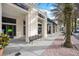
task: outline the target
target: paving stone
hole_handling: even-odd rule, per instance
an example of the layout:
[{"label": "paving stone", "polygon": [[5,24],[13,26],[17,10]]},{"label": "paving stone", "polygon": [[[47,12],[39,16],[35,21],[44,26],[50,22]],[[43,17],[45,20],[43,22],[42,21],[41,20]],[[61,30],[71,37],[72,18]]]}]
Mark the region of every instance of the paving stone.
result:
[{"label": "paving stone", "polygon": [[[75,48],[67,48],[60,46],[64,43],[65,39],[64,41],[64,36],[60,36],[56,39],[55,39],[53,43],[51,43],[53,44],[49,46],[42,54],[42,55],[47,56],[79,56],[79,50],[78,50]],[[71,40],[73,45],[77,45],[79,48],[79,40],[77,40],[73,35]]]},{"label": "paving stone", "polygon": [[[21,42],[21,41],[19,41],[20,42],[16,41],[16,43],[12,41],[13,42],[8,45],[6,48],[5,47],[4,56],[6,55],[6,56],[15,56],[16,53],[20,52],[21,54],[19,56],[41,56],[43,52],[51,45],[51,46],[55,38],[56,39],[59,36],[60,33],[55,33],[51,35],[48,35],[48,37],[46,39],[40,38],[40,39],[35,40],[28,44],[23,43],[23,41]],[[17,42],[18,42],[18,43]],[[51,53],[51,52],[50,52]]]}]

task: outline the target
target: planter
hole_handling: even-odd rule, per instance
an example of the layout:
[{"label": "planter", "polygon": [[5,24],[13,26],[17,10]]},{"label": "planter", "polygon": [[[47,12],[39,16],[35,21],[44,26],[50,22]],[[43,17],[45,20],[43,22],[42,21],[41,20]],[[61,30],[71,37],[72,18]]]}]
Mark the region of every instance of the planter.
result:
[{"label": "planter", "polygon": [[3,54],[4,49],[2,48],[0,48],[0,56],[4,55]]}]

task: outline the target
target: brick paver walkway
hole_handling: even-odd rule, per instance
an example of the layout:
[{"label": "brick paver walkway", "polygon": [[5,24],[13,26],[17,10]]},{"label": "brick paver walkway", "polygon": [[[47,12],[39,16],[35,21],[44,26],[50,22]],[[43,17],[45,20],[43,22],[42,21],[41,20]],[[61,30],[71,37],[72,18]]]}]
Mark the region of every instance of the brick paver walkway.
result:
[{"label": "brick paver walkway", "polygon": [[[79,40],[76,39],[75,37],[72,36],[72,40],[71,40],[74,47],[74,48],[66,48],[62,46],[65,40],[64,40],[64,36],[60,35],[58,38],[54,40],[54,42],[47,49],[45,49],[45,51],[41,54],[45,56],[79,56],[79,50],[78,50],[78,47],[79,47]],[[75,48],[76,45],[76,48]],[[74,46],[75,45],[75,46]]]}]

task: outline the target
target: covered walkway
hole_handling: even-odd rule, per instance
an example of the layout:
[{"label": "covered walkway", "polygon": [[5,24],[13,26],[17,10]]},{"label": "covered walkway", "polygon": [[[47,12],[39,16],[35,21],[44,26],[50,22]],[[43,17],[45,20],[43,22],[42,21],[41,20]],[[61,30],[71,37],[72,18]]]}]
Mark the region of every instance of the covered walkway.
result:
[{"label": "covered walkway", "polygon": [[[25,56],[29,56],[27,55],[32,56],[37,55],[38,56],[42,54],[45,50],[45,49],[49,48],[47,47],[50,46],[54,40],[55,39],[60,35],[58,34],[62,34],[59,32],[49,35],[48,36],[46,39],[41,38],[37,40],[32,41],[31,43],[27,44],[21,41],[21,43],[19,43],[15,44],[15,42],[11,43],[5,48],[4,55],[8,56],[12,55],[13,57],[16,53],[20,52],[21,54],[21,55]],[[17,40],[17,42],[18,42],[18,41]],[[19,42],[20,42],[20,41],[19,40]]]}]

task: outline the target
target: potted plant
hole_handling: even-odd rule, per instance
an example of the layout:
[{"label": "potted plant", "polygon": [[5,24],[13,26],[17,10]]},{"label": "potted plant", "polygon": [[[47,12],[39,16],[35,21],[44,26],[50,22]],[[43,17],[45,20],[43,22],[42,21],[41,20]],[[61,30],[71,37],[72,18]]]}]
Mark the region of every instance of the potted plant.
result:
[{"label": "potted plant", "polygon": [[4,49],[9,43],[11,39],[9,38],[7,34],[1,33],[0,40],[0,56],[4,55],[3,54]]}]

